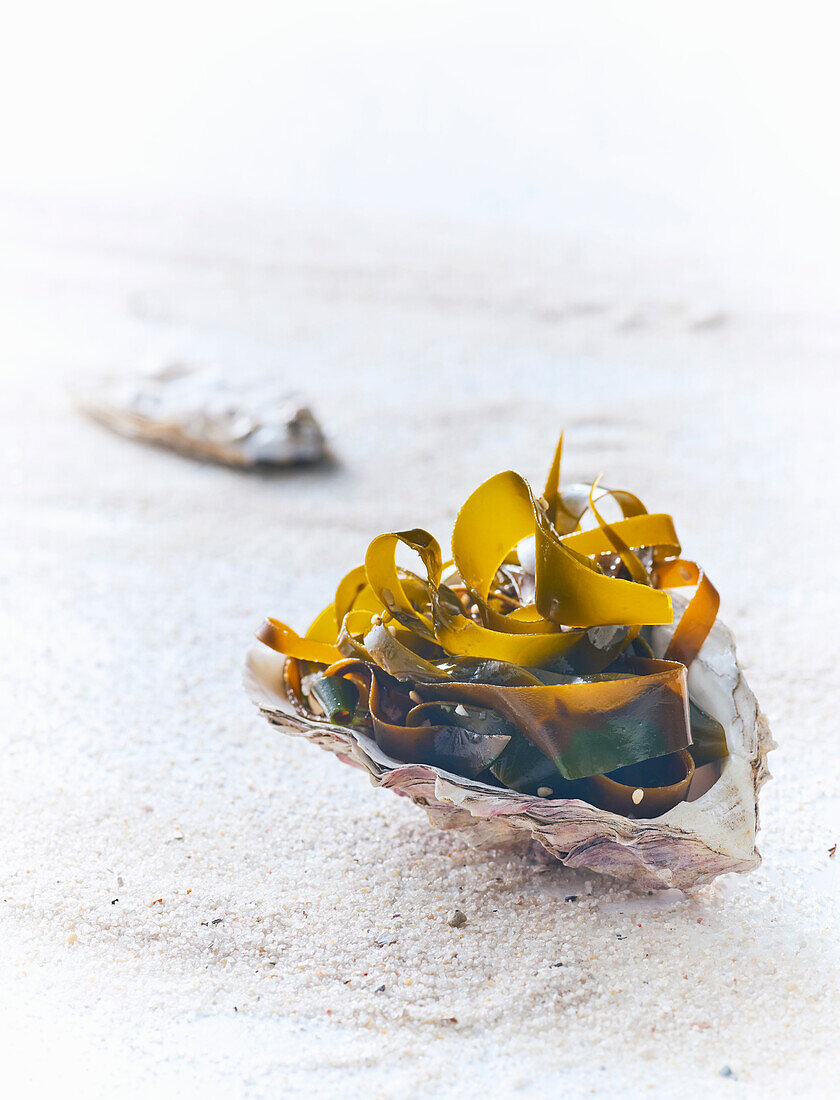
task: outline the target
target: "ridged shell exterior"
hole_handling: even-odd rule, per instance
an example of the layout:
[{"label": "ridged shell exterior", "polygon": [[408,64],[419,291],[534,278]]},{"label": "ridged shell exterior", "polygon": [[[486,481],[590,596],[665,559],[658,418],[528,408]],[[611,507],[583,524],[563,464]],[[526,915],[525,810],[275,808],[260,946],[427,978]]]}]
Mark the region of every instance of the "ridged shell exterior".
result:
[{"label": "ridged shell exterior", "polygon": [[[758,824],[758,791],[767,778],[766,755],[774,746],[766,721],[738,665],[732,634],[724,624],[717,622],[690,670],[689,682],[693,697],[724,725],[730,755],[723,763],[718,780],[695,801],[684,802],[657,819],[629,819],[576,800],[542,799],[500,789],[423,764],[405,764],[388,757],[363,733],[302,715],[284,691],[283,658],[259,643],[248,652],[244,681],[251,697],[268,721],[288,732],[301,734],[347,763],[363,768],[374,784],[407,796],[424,808],[433,824],[445,829],[464,829],[468,840],[477,846],[526,848],[535,842],[567,867],[582,868],[615,877],[641,889],[693,889],[726,872],[748,872],[761,862],[754,843]],[[654,649],[662,653],[674,628],[670,625],[654,631]],[[674,595],[676,621],[686,601]]]}]

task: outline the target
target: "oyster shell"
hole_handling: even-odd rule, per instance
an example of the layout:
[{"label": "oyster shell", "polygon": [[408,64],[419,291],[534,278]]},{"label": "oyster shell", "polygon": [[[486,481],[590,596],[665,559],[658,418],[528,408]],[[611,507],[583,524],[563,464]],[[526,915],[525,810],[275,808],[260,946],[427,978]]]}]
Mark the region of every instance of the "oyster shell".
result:
[{"label": "oyster shell", "polygon": [[[642,889],[692,889],[726,872],[748,872],[761,862],[754,842],[758,826],[758,791],[769,775],[765,756],[775,746],[764,718],[738,664],[733,636],[723,623],[717,620],[688,673],[690,693],[725,729],[729,756],[721,762],[698,768],[687,800],[656,819],[627,818],[577,800],[540,798],[501,789],[425,764],[407,764],[387,756],[363,730],[337,726],[302,712],[285,690],[284,658],[260,642],[252,646],[246,659],[245,682],[250,695],[268,721],[288,732],[301,734],[346,762],[365,769],[373,784],[407,796],[424,809],[435,826],[465,829],[468,841],[480,846],[526,848],[534,842],[567,866],[607,874]],[[657,656],[663,654],[687,601],[673,591],[674,624],[654,628],[652,643]]]},{"label": "oyster shell", "polygon": [[325,456],[325,436],[311,411],[299,398],[284,392],[273,378],[254,380],[236,378],[216,368],[194,368],[174,363],[149,373],[104,377],[76,392],[78,406],[95,420],[123,436],[159,444],[189,455],[234,466],[277,465],[317,461]]}]

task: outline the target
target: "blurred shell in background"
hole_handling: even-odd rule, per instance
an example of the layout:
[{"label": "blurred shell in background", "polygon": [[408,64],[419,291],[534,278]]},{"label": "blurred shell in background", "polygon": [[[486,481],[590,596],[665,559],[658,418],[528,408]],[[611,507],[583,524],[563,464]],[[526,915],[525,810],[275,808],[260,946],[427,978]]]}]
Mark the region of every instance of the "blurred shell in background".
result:
[{"label": "blurred shell in background", "polygon": [[263,464],[279,466],[319,461],[325,457],[326,445],[324,433],[308,406],[297,396],[287,393],[274,377],[241,378],[217,368],[194,368],[177,363],[150,372],[101,378],[77,390],[77,404],[87,415],[121,435],[169,447],[181,453],[230,465],[247,467]]}]

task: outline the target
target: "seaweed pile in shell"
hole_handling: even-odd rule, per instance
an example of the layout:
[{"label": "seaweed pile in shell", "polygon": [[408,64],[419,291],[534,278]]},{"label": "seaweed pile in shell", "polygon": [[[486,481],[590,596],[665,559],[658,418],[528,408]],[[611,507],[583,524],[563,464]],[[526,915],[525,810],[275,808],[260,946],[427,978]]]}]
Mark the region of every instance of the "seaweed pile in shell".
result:
[{"label": "seaweed pile in shell", "polygon": [[[692,888],[728,871],[748,871],[760,862],[755,847],[758,790],[767,776],[766,755],[774,744],[738,664],[731,632],[717,619],[718,594],[698,565],[683,558],[670,516],[649,513],[634,494],[591,486],[560,487],[561,438],[543,495],[535,499],[526,481],[510,470],[486,481],[468,499],[454,524],[452,561],[445,563],[434,537],[419,529],[381,535],[369,547],[365,562],[341,580],[334,599],[302,637],[277,619],[267,619],[247,657],[246,680],[251,696],[271,723],[307,737],[368,772],[373,782],[413,798],[441,828],[466,828],[471,841],[496,847],[536,843],[565,864],[616,876],[644,888]],[[420,555],[425,577],[396,565],[400,544]],[[622,516],[608,523],[602,511],[610,497]],[[693,586],[689,600],[672,590]]]}]

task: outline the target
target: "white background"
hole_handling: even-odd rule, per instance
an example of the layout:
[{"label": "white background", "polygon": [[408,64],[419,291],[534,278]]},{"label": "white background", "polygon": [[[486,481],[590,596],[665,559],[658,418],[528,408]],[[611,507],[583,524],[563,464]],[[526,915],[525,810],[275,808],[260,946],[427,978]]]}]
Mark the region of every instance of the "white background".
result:
[{"label": "white background", "polygon": [[13,193],[142,198],[253,199],[373,212],[432,213],[472,219],[527,221],[534,225],[686,240],[724,255],[782,253],[790,261],[834,262],[838,244],[840,170],[836,118],[840,78],[836,62],[837,14],[829,3],[573,3],[356,2],[194,3],[153,1],[139,6],[82,0],[76,5],[33,3],[7,8],[0,40],[0,142],[3,185]]}]

